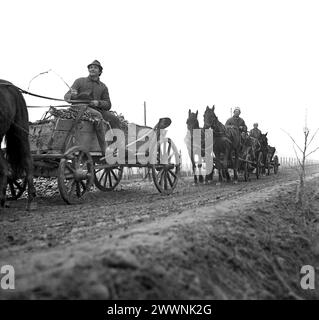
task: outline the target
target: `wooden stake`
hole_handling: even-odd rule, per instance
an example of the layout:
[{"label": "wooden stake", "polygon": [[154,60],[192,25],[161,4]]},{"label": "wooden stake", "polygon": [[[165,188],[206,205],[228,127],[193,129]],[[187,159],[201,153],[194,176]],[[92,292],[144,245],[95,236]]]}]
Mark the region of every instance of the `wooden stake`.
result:
[{"label": "wooden stake", "polygon": [[146,126],[146,103],[144,100],[144,126]]}]

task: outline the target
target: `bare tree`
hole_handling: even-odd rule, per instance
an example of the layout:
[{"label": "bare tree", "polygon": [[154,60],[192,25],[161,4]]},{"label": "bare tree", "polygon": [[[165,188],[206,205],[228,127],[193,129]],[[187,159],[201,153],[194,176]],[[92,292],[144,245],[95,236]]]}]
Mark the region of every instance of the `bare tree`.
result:
[{"label": "bare tree", "polygon": [[[298,173],[299,177],[299,183],[296,195],[296,203],[301,205],[305,205],[305,189],[306,167],[306,160],[310,155],[319,150],[319,147],[317,147],[311,151],[308,151],[310,146],[319,131],[319,127],[313,134],[309,140],[310,131],[306,124],[303,130],[304,138],[304,143],[302,147],[299,146],[295,140],[289,133],[282,129],[289,137],[292,140],[294,152],[298,162],[298,166],[296,169]],[[296,152],[299,151],[299,155],[298,152]]]}]

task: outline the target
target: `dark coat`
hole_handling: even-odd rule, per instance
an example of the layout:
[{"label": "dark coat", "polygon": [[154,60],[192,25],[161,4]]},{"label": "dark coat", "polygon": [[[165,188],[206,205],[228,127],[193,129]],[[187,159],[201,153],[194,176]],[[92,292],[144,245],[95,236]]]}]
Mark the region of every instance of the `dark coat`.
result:
[{"label": "dark coat", "polygon": [[257,139],[259,139],[260,135],[261,135],[261,131],[257,128],[254,128],[250,130],[249,135]]},{"label": "dark coat", "polygon": [[233,116],[234,117],[229,118],[226,122],[225,126],[234,126],[238,128],[242,131],[247,131],[247,127],[244,120],[242,118]]},{"label": "dark coat", "polygon": [[82,100],[81,96],[86,97],[90,100],[98,100],[99,102],[98,108],[107,111],[111,109],[111,103],[109,95],[108,89],[104,83],[99,80],[95,81],[88,77],[83,77],[85,78],[80,78],[75,81],[71,88],[77,90],[78,94],[75,96],[71,95],[70,89],[65,95],[64,98],[66,100],[71,100],[78,99]]}]

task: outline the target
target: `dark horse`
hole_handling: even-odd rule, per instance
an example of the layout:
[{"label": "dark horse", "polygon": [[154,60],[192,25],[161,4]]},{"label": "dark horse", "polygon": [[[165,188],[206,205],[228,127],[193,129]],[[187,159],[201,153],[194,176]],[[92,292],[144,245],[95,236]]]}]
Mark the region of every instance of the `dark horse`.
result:
[{"label": "dark horse", "polygon": [[207,105],[204,115],[204,128],[212,128],[214,135],[214,152],[217,159],[222,166],[224,174],[226,174],[227,180],[229,180],[228,169],[228,161],[232,162],[232,166],[234,173],[234,183],[238,182],[239,155],[241,148],[241,142],[239,129],[235,127],[231,126],[226,126],[221,123],[218,119],[214,111],[215,109],[215,105],[210,109]]},{"label": "dark horse", "polygon": [[5,136],[6,146],[5,154],[0,148],[0,210],[5,204],[7,181],[9,170],[9,165],[12,172],[12,177],[16,179],[20,178],[25,175],[28,186],[28,199],[27,210],[30,210],[30,206],[32,201],[35,196],[35,189],[33,183],[33,167],[28,136],[29,132],[28,113],[26,103],[19,89],[17,88],[9,82],[4,80],[0,80],[0,141],[2,141]]},{"label": "dark horse", "polygon": [[[202,173],[202,159],[205,158],[206,164],[206,169],[210,160],[212,164],[213,154],[213,150],[212,145],[205,145],[205,131],[199,126],[198,117],[198,111],[195,113],[189,109],[188,118],[186,122],[187,126],[187,134],[184,140],[187,146],[188,152],[191,160],[194,179],[194,183],[197,184],[197,176],[196,169],[198,169],[198,179],[201,184],[204,180]],[[205,184],[212,180],[213,176],[213,166],[211,166],[211,171],[209,174],[205,174]],[[194,140],[194,133],[195,133],[194,129],[200,130],[200,141],[196,141],[196,137]],[[196,154],[198,158],[198,164],[195,158]]]},{"label": "dark horse", "polygon": [[269,176],[270,172],[270,163],[275,153],[276,149],[275,147],[270,147],[272,146],[268,145],[268,140],[267,136],[268,132],[265,134],[261,134],[259,138],[259,141],[261,146],[261,150],[263,155],[263,162],[264,166],[263,167],[262,172],[264,175],[267,168],[267,173]]}]

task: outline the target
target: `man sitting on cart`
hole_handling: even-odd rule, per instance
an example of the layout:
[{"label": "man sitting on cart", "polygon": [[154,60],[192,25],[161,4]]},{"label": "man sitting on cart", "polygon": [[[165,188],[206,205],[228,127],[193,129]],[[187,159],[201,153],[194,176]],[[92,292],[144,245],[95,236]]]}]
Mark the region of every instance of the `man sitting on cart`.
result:
[{"label": "man sitting on cart", "polygon": [[103,68],[98,60],[95,60],[87,66],[89,73],[88,77],[83,77],[76,79],[71,88],[64,96],[65,100],[72,103],[73,107],[76,107],[80,109],[86,107],[84,103],[88,104],[87,111],[93,115],[93,117],[98,119],[94,126],[95,128],[99,144],[104,156],[106,148],[105,135],[105,131],[103,125],[103,119],[108,122],[112,128],[120,128],[120,123],[118,118],[114,114],[109,111],[111,108],[111,103],[107,86],[100,80],[100,75],[102,74]]},{"label": "man sitting on cart", "polygon": [[261,130],[258,129],[258,123],[254,123],[253,125],[253,129],[250,130],[249,134],[250,136],[255,138],[259,140],[259,139],[261,135]]},{"label": "man sitting on cart", "polygon": [[246,133],[247,131],[247,127],[244,120],[240,117],[239,116],[241,112],[241,111],[239,107],[236,107],[233,112],[234,115],[226,121],[225,126],[233,126],[238,128],[241,133],[243,132]]},{"label": "man sitting on cart", "polygon": [[242,146],[245,142],[247,138],[247,127],[244,120],[240,117],[239,116],[241,112],[240,108],[238,107],[236,107],[233,112],[233,116],[226,121],[225,125],[226,127],[229,126],[238,128],[240,135],[240,142]]}]

